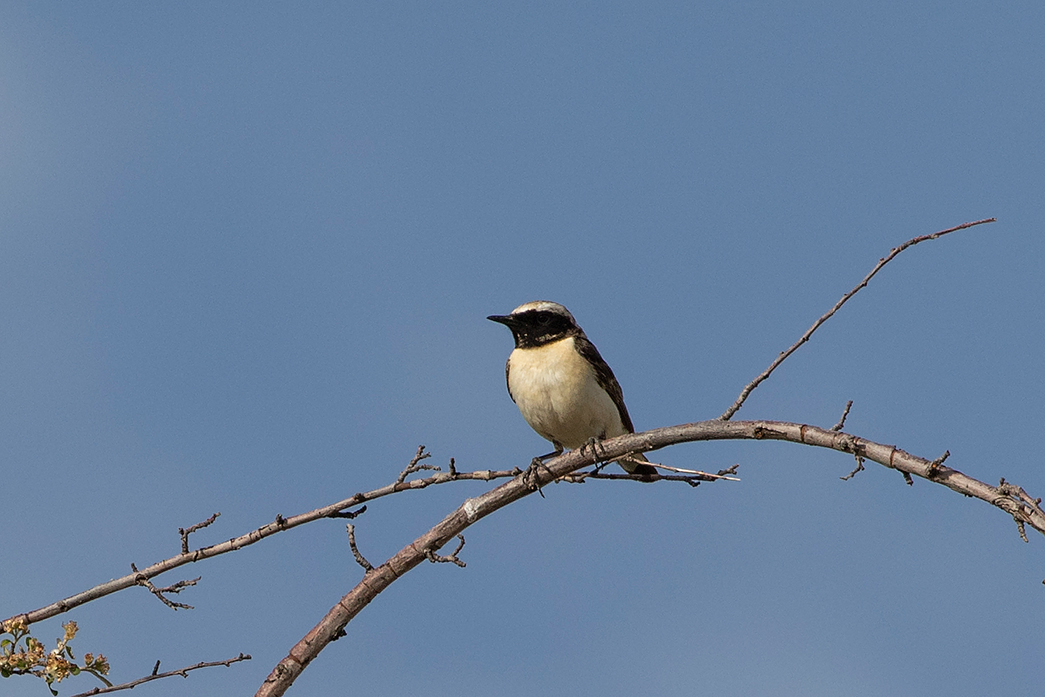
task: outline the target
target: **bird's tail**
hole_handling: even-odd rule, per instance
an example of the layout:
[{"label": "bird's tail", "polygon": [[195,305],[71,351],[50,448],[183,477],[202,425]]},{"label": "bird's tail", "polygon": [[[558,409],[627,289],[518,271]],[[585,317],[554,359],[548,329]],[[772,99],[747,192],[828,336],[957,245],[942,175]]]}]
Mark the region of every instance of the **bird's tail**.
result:
[{"label": "bird's tail", "polygon": [[658,474],[657,470],[641,452],[637,454],[628,455],[616,461],[626,472],[647,477]]}]

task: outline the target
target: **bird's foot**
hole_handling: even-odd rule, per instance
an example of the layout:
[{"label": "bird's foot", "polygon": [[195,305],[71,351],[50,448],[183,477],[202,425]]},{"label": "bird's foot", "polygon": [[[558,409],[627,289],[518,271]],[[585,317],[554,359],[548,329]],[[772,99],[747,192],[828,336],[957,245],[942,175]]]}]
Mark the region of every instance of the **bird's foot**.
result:
[{"label": "bird's foot", "polygon": [[604,457],[601,451],[601,439],[597,438],[593,436],[586,441],[581,447],[582,454],[586,449],[590,451],[594,459],[594,464],[598,465],[603,462]]},{"label": "bird's foot", "polygon": [[539,477],[539,470],[542,468],[551,475],[550,469],[544,463],[544,457],[534,457],[528,468],[522,475],[522,482],[532,491],[538,491],[543,498],[543,494],[540,490]]},{"label": "bird's foot", "polygon": [[581,446],[582,454],[585,449],[590,449],[592,455],[594,459],[594,469],[589,473],[598,473],[610,463],[605,460],[605,455],[602,449],[602,439],[591,437]]}]

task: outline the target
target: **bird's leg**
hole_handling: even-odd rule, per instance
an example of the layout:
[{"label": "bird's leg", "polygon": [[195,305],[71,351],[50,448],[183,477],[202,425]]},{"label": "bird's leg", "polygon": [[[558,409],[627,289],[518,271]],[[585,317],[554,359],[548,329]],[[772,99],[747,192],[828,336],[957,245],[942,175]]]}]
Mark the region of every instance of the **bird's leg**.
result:
[{"label": "bird's leg", "polygon": [[591,452],[595,459],[594,468],[591,473],[596,473],[610,463],[604,462],[604,456],[601,451],[601,441],[605,438],[603,433],[602,437],[592,437],[581,447],[582,451],[586,448],[590,448]]},{"label": "bird's leg", "polygon": [[550,472],[544,463],[544,461],[562,454],[564,448],[560,443],[552,441],[555,448],[553,452],[533,458],[530,465],[523,474],[523,482],[532,490],[540,490],[537,481],[537,472],[540,467]]},{"label": "bird's leg", "polygon": [[596,437],[592,436],[582,445],[581,450],[583,454],[584,449],[589,449],[595,460],[595,464],[602,462],[602,457],[600,451],[600,447],[601,439]]}]

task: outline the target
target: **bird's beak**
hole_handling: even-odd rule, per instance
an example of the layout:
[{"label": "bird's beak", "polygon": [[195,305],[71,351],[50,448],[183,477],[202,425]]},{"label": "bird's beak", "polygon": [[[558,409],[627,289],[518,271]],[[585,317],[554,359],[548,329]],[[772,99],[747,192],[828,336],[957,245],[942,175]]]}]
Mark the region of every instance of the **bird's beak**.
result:
[{"label": "bird's beak", "polygon": [[510,315],[500,316],[496,315],[492,315],[487,317],[488,320],[503,324],[509,327],[518,326],[518,319]]}]

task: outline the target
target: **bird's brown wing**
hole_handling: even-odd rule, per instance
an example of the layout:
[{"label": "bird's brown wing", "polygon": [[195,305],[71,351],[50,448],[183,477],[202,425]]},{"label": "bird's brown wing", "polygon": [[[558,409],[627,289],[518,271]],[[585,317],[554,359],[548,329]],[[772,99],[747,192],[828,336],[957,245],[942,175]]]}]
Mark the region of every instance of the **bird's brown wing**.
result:
[{"label": "bird's brown wing", "polygon": [[575,346],[580,354],[594,369],[598,383],[609,395],[616,406],[624,429],[628,433],[634,433],[634,428],[624,402],[622,390],[610,367],[603,359],[594,345],[585,337],[575,337]]}]

